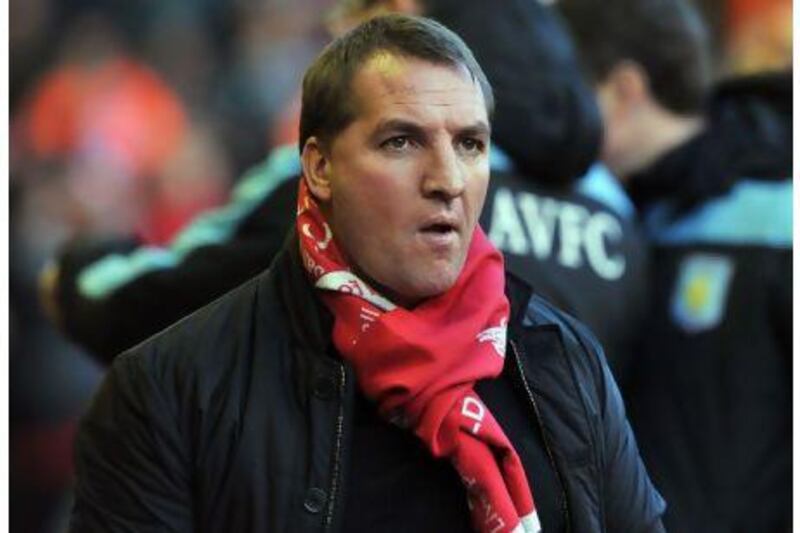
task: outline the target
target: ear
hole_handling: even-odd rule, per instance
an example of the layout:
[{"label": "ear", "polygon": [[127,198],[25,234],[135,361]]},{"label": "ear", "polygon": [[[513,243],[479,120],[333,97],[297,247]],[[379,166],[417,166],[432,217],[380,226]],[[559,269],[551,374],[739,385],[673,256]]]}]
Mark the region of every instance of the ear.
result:
[{"label": "ear", "polygon": [[633,110],[650,99],[649,79],[646,72],[638,63],[631,61],[622,61],[613,67],[607,78],[608,87],[612,94],[614,99],[622,110]]},{"label": "ear", "polygon": [[306,142],[303,148],[301,159],[304,178],[313,196],[320,202],[325,203],[329,201],[331,197],[331,186],[330,182],[331,172],[330,160],[325,149],[317,138],[312,136]]}]

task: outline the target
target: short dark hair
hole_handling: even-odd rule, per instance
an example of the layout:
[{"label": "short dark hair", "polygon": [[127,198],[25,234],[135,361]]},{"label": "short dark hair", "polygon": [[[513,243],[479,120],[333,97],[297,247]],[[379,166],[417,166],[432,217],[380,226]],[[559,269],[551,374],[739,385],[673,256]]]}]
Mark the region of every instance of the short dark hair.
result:
[{"label": "short dark hair", "polygon": [[617,63],[628,60],[640,65],[648,75],[651,92],[663,106],[677,113],[693,113],[702,109],[711,81],[711,64],[709,35],[701,17],[694,7],[684,0],[560,0],[557,4],[569,27],[578,46],[583,64],[593,81],[603,81]]},{"label": "short dark hair", "polygon": [[454,33],[442,25],[430,19],[406,15],[392,14],[373,18],[363,23],[328,45],[309,68],[304,75],[299,139],[301,152],[308,138],[316,135],[323,143],[328,142],[356,118],[357,104],[352,96],[351,83],[359,68],[378,53],[385,52],[424,60],[436,64],[456,67],[463,66],[481,87],[489,116],[493,113],[494,103],[492,89],[484,73],[466,44]]}]

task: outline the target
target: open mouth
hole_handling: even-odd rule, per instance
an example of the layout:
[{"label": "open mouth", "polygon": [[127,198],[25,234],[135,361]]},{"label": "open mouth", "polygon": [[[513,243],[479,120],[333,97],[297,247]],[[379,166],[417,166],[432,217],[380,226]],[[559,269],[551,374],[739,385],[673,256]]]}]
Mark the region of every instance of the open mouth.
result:
[{"label": "open mouth", "polygon": [[445,251],[451,250],[457,242],[459,234],[459,226],[454,222],[446,219],[446,217],[436,217],[436,219],[427,221],[430,223],[423,225],[420,229],[419,234],[427,246],[431,246],[434,250]]},{"label": "open mouth", "polygon": [[454,225],[446,223],[437,223],[427,226],[423,227],[422,230],[423,232],[437,234],[445,234],[456,231],[456,229]]}]

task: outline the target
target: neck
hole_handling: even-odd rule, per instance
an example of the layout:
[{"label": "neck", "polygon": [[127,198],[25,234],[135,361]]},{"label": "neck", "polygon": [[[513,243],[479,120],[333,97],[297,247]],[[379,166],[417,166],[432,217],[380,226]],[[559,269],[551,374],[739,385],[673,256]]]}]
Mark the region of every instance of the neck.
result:
[{"label": "neck", "polygon": [[378,282],[373,278],[368,275],[354,263],[349,263],[354,274],[355,274],[381,295],[394,304],[407,310],[412,310],[424,300],[421,298],[407,297]]},{"label": "neck", "polygon": [[683,144],[702,131],[705,125],[704,119],[699,115],[678,115],[662,109],[652,109],[641,120],[634,136],[636,146],[635,150],[631,150],[631,155],[620,168],[616,170],[617,175],[626,178],[645,169],[679,146]]}]

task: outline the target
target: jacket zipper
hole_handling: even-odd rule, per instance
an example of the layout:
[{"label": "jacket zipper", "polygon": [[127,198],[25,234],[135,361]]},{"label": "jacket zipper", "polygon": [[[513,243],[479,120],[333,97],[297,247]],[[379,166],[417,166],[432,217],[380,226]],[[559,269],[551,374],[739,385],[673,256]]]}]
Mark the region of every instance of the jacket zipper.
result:
[{"label": "jacket zipper", "polygon": [[330,498],[324,526],[325,531],[330,531],[332,524],[336,499],[338,495],[341,459],[344,419],[344,403],[345,383],[346,377],[345,370],[343,365],[339,365],[339,409],[336,426],[336,436],[334,452],[334,458],[332,478],[330,490]]},{"label": "jacket zipper", "polygon": [[521,358],[516,343],[512,340],[508,340],[512,350],[519,375],[521,381],[533,408],[537,424],[540,430],[545,449],[550,463],[556,474],[559,484],[561,499],[561,510],[565,520],[566,532],[569,533],[571,529],[569,517],[569,510],[563,478],[561,472],[556,464],[543,423],[538,405],[525,377],[521,362]]}]

